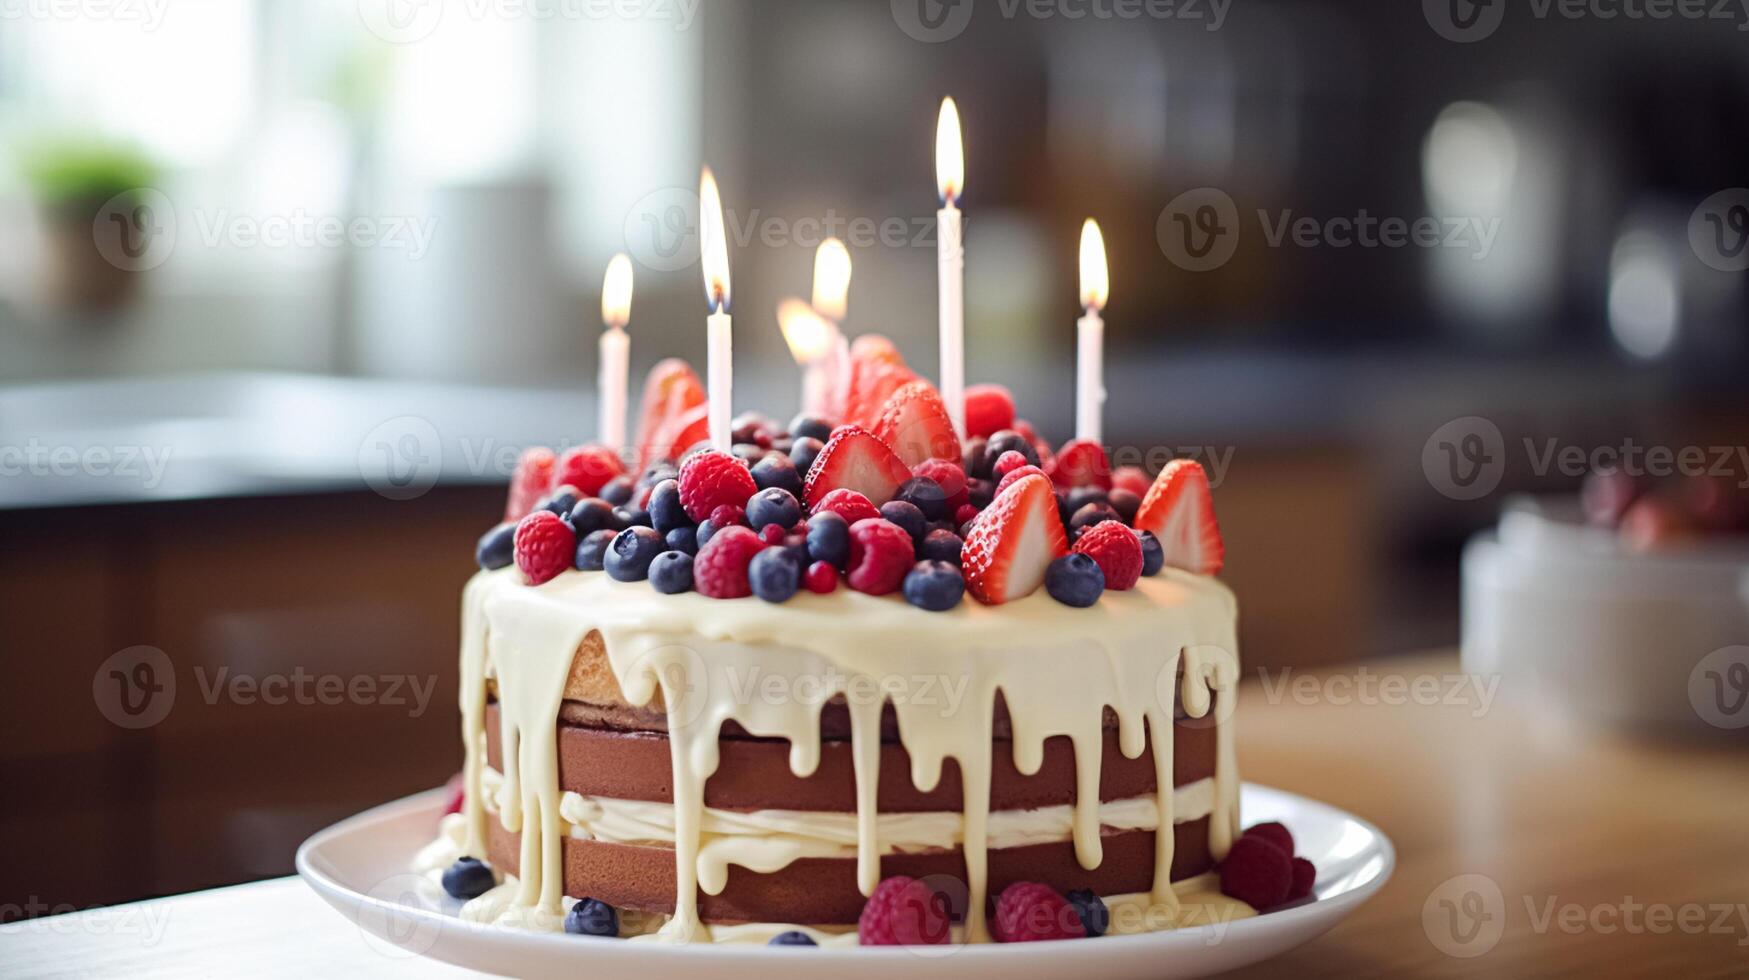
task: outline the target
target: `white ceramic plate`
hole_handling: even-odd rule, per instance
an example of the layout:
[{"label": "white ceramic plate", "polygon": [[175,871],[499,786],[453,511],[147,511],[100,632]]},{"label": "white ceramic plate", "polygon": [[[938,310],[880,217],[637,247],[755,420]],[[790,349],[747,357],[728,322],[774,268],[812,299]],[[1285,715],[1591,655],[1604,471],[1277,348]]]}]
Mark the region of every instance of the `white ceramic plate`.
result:
[{"label": "white ceramic plate", "polygon": [[486,972],[530,978],[551,976],[710,977],[714,980],[813,980],[824,975],[839,980],[1000,976],[1007,980],[1057,980],[1065,976],[1096,976],[1113,980],[1202,976],[1265,960],[1322,935],[1380,889],[1391,875],[1396,860],[1391,842],[1374,825],[1330,806],[1278,790],[1246,784],[1241,806],[1247,825],[1278,819],[1293,831],[1299,852],[1317,865],[1316,899],[1250,919],[1151,934],[1066,942],[938,948],[772,948],[761,946],[673,946],[535,933],[465,922],[456,917],[460,905],[422,877],[405,872],[416,851],[433,837],[446,794],[438,789],[366,811],[315,834],[300,847],[295,860],[299,873],[326,901],[357,923],[371,941],[389,955],[420,955]]}]

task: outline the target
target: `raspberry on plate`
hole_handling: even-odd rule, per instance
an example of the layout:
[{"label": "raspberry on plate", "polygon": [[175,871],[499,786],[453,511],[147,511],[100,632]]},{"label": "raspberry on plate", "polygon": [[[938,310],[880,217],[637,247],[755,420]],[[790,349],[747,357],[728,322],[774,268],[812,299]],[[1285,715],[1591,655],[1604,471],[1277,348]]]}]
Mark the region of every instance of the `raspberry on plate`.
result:
[{"label": "raspberry on plate", "polygon": [[1135,588],[1143,569],[1143,552],[1140,540],[1130,528],[1115,520],[1108,520],[1092,526],[1078,540],[1072,550],[1090,556],[1099,566],[1105,577],[1105,588],[1121,591]]},{"label": "raspberry on plate", "polygon": [[680,469],[679,486],[681,503],[688,516],[695,522],[710,518],[717,506],[728,505],[741,508],[759,490],[746,463],[733,455],[716,450],[708,450],[689,457]]},{"label": "raspberry on plate", "polygon": [[524,517],[517,526],[514,538],[514,554],[516,563],[530,585],[541,585],[572,567],[576,542],[575,533],[566,522],[550,511],[538,510]]},{"label": "raspberry on plate", "polygon": [[1048,886],[1030,882],[1017,882],[1005,889],[997,900],[996,912],[991,924],[992,933],[999,942],[1012,943],[1086,938],[1086,929],[1079,914],[1069,902]]},{"label": "raspberry on plate", "polygon": [[894,945],[944,945],[950,941],[951,921],[947,897],[923,882],[907,876],[895,876],[881,881],[863,908],[858,925],[858,937],[862,946]]},{"label": "raspberry on plate", "polygon": [[716,532],[699,551],[693,566],[694,586],[698,592],[708,597],[720,599],[740,598],[753,595],[748,571],[751,561],[766,545],[752,529],[741,526],[730,526]]},{"label": "raspberry on plate", "polygon": [[1293,883],[1292,859],[1274,843],[1260,836],[1241,836],[1232,846],[1220,867],[1221,893],[1244,902],[1261,911],[1280,904],[1288,897]]},{"label": "raspberry on plate", "polygon": [[858,521],[850,527],[850,555],[848,582],[852,588],[870,595],[886,595],[898,590],[915,561],[915,543],[911,535],[901,527],[887,520],[877,517]]},{"label": "raspberry on plate", "polygon": [[1259,837],[1274,844],[1290,857],[1296,853],[1296,845],[1290,831],[1282,824],[1278,822],[1267,822],[1252,826],[1244,831],[1243,836],[1252,836]]}]

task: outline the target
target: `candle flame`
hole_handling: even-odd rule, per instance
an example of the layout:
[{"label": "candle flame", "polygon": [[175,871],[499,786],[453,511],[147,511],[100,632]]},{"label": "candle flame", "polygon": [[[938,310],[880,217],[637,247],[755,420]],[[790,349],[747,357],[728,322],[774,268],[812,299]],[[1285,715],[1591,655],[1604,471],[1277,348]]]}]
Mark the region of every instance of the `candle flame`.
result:
[{"label": "candle flame", "polygon": [[1082,305],[1092,311],[1104,310],[1109,294],[1109,274],[1103,237],[1097,222],[1090,218],[1084,224],[1080,240],[1079,261]]},{"label": "candle flame", "polygon": [[964,156],[959,115],[956,105],[950,96],[943,100],[938,118],[936,138],[936,168],[938,189],[942,203],[949,205],[955,204],[964,191]]},{"label": "candle flame", "polygon": [[701,172],[700,195],[700,245],[707,304],[713,312],[726,312],[730,305],[730,273],[721,200],[716,181],[710,169],[706,166]]},{"label": "candle flame", "polygon": [[612,328],[623,328],[628,324],[633,293],[633,268],[628,255],[621,253],[615,255],[610,262],[605,274],[602,298],[602,317],[605,324]]},{"label": "candle flame", "polygon": [[814,271],[813,294],[813,307],[823,316],[841,323],[847,314],[847,294],[852,275],[851,257],[844,243],[836,238],[827,238],[817,249]]},{"label": "candle flame", "polygon": [[831,337],[831,325],[810,305],[796,298],[789,298],[779,303],[777,315],[780,328],[792,354],[797,363],[804,365],[812,363],[825,354]]}]

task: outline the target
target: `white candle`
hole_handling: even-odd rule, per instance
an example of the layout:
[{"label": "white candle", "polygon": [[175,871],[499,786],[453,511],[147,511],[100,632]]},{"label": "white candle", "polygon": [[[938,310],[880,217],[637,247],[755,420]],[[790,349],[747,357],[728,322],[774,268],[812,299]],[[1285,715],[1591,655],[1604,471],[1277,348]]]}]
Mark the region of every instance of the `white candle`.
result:
[{"label": "white candle", "polygon": [[808,415],[830,419],[831,379],[828,373],[830,352],[833,345],[833,331],[831,325],[808,304],[798,299],[792,298],[780,302],[777,314],[780,328],[792,354],[803,373],[801,411]]},{"label": "white candle", "polygon": [[700,206],[700,246],[708,310],[707,325],[708,360],[707,365],[708,415],[709,436],[714,448],[725,451],[731,450],[732,382],[732,322],[730,314],[730,283],[726,236],[719,190],[711,172],[707,166],[701,173]]},{"label": "white candle", "polygon": [[847,316],[848,290],[852,276],[852,261],[847,248],[837,238],[827,238],[816,251],[812,302],[814,310],[825,320],[828,333],[826,348],[818,360],[819,384],[822,390],[819,406],[808,410],[811,414],[835,422],[843,415],[849,377],[848,343],[840,328]]},{"label": "white candle", "polygon": [[1077,394],[1076,430],[1078,439],[1102,443],[1102,410],[1106,395],[1103,379],[1103,322],[1100,315],[1109,296],[1109,277],[1102,234],[1096,222],[1089,218],[1083,225],[1079,253],[1081,300],[1085,313],[1078,321]]},{"label": "white candle", "polygon": [[943,206],[938,213],[939,320],[940,342],[940,392],[959,438],[965,438],[964,381],[964,301],[963,297],[964,255],[962,240],[962,217],[957,205],[964,183],[964,158],[957,107],[951,98],[945,98],[941,106],[936,137],[936,165],[939,196]]},{"label": "white candle", "polygon": [[606,270],[602,300],[602,316],[606,327],[600,339],[599,387],[599,443],[617,453],[625,451],[629,349],[629,339],[624,328],[628,322],[633,290],[633,270],[629,257],[622,253],[614,256]]}]

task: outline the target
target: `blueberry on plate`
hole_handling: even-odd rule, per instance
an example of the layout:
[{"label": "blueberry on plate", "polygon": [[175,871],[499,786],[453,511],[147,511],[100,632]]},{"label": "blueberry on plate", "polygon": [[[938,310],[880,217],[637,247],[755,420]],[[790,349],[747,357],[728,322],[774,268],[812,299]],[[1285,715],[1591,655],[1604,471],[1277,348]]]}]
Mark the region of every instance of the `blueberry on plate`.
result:
[{"label": "blueberry on plate", "polygon": [[614,537],[603,559],[604,568],[614,580],[624,582],[642,581],[647,578],[652,560],[665,549],[663,539],[653,528],[637,526],[628,528]]},{"label": "blueberry on plate", "polygon": [[617,530],[613,507],[607,501],[592,497],[577,501],[569,512],[569,522],[579,539],[595,531],[606,529]]},{"label": "blueberry on plate", "polygon": [[1157,575],[1165,565],[1163,547],[1157,538],[1152,532],[1144,530],[1136,530],[1135,532],[1141,543],[1143,559],[1143,575],[1151,577]]},{"label": "blueberry on plate", "polygon": [[691,527],[693,523],[682,506],[677,479],[666,479],[656,484],[653,488],[648,503],[648,507],[653,527],[664,534],[678,527]]},{"label": "blueberry on plate", "polygon": [[1059,602],[1073,607],[1084,608],[1094,605],[1100,599],[1105,587],[1104,574],[1093,558],[1083,553],[1072,553],[1054,560],[1048,567],[1045,578],[1045,586],[1049,594]]},{"label": "blueberry on plate", "polygon": [[801,495],[803,488],[802,477],[795,463],[784,453],[773,451],[768,453],[752,466],[751,473],[757,486],[761,489],[782,489],[790,493],[792,497]]},{"label": "blueberry on plate", "polygon": [[799,589],[801,572],[799,563],[787,548],[779,545],[765,548],[754,556],[749,567],[749,580],[753,594],[768,602],[779,603],[788,601]]},{"label": "blueberry on plate", "polygon": [[569,934],[608,938],[617,937],[619,932],[619,919],[617,910],[603,902],[592,898],[579,899],[571,908],[564,919],[564,930]]},{"label": "blueberry on plate", "polygon": [[450,896],[461,899],[474,899],[497,885],[491,868],[477,858],[462,857],[444,871],[441,879],[442,887]]},{"label": "blueberry on plate", "polygon": [[949,562],[932,560],[918,562],[906,575],[901,586],[905,599],[913,605],[926,610],[938,612],[952,609],[961,602],[965,588],[965,582],[959,566]]},{"label": "blueberry on plate", "polygon": [[950,530],[942,529],[933,529],[926,534],[918,550],[918,558],[927,561],[939,561],[960,565],[962,561],[963,542],[959,535]]},{"label": "blueberry on plate", "polygon": [[[801,519],[801,508],[794,492],[784,487],[772,486],[757,492],[748,502],[746,512],[749,524],[756,529],[762,529],[769,525],[775,525],[784,530],[791,528]],[[754,473],[757,479],[757,466]]]},{"label": "blueberry on plate", "polygon": [[789,425],[789,435],[795,439],[810,438],[823,442],[831,437],[833,427],[829,421],[805,414],[801,414],[792,419]]},{"label": "blueberry on plate", "polygon": [[1087,936],[1091,938],[1103,936],[1109,929],[1110,915],[1109,910],[1102,900],[1090,890],[1075,890],[1067,893],[1064,897],[1083,924]]},{"label": "blueberry on plate", "polygon": [[606,528],[588,533],[577,544],[574,564],[577,569],[584,571],[599,571],[603,569],[605,556],[609,548],[619,532]]},{"label": "blueberry on plate", "polygon": [[514,560],[514,536],[517,524],[513,521],[498,525],[487,532],[479,539],[476,549],[476,561],[482,569],[493,570],[508,567]]},{"label": "blueberry on plate", "polygon": [[780,946],[813,947],[818,945],[811,937],[804,933],[796,930],[790,930],[777,935],[768,942],[767,946]]},{"label": "blueberry on plate", "polygon": [[690,526],[684,526],[671,529],[665,536],[665,544],[668,550],[681,552],[690,555],[696,555],[699,546],[697,529]]},{"label": "blueberry on plate", "polygon": [[790,459],[799,473],[805,475],[812,467],[819,454],[824,449],[824,443],[821,439],[813,437],[797,437],[794,442],[789,452]]},{"label": "blueberry on plate", "polygon": [[850,539],[848,522],[839,514],[829,511],[822,511],[811,516],[808,524],[807,544],[809,555],[814,561],[827,561],[841,570],[848,565],[850,554]]},{"label": "blueberry on plate", "polygon": [[693,587],[693,555],[682,551],[665,551],[655,557],[649,568],[649,580],[658,593],[671,595],[690,591]]},{"label": "blueberry on plate", "polygon": [[921,542],[927,532],[928,521],[921,509],[913,503],[901,500],[890,500],[879,508],[882,517],[906,531],[911,536],[914,547]]}]

